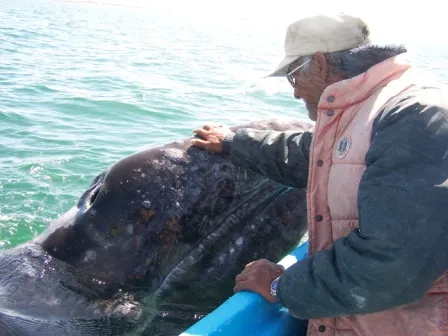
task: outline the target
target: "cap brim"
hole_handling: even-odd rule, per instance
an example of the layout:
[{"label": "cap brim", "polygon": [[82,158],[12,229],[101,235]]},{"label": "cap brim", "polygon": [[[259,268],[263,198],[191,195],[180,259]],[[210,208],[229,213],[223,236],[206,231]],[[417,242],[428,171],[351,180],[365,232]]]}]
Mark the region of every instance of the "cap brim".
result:
[{"label": "cap brim", "polygon": [[293,62],[299,58],[299,56],[286,56],[280,63],[274,71],[265,77],[277,77],[284,76],[287,74],[288,66]]}]

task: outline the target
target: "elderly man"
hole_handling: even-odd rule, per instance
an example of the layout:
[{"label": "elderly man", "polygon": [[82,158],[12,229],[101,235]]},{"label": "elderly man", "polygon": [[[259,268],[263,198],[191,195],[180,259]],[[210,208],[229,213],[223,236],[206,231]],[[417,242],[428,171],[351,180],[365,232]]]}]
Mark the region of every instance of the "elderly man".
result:
[{"label": "elderly man", "polygon": [[193,145],[229,155],[234,163],[288,185],[307,188],[309,244],[309,256],[286,270],[271,262],[262,259],[250,263],[236,279],[235,291],[250,290],[257,292],[271,302],[278,301],[298,318],[309,319],[308,335],[401,335],[405,336],[448,335],[448,95],[437,82],[422,75],[412,64],[404,47],[378,47],[370,44],[368,26],[359,18],[342,15],[307,17],[288,26],[285,44],[286,56],[272,76],[286,76],[294,90],[294,97],[305,101],[310,119],[317,121],[313,133],[292,131],[280,132],[243,129],[234,134],[226,127],[207,126],[194,132],[200,137],[192,141]]}]

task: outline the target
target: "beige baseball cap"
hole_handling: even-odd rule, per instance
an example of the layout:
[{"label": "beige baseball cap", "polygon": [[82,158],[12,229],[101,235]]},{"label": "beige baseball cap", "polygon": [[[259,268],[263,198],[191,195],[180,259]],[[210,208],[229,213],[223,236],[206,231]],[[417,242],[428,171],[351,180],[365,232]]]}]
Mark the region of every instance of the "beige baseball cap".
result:
[{"label": "beige baseball cap", "polygon": [[268,77],[275,76],[285,76],[289,65],[300,57],[314,54],[316,52],[329,53],[353,48],[368,43],[370,38],[369,30],[367,25],[364,21],[357,17],[342,14],[340,15],[318,15],[303,18],[289,25],[287,29],[284,46],[285,52],[285,56],[278,66]]}]

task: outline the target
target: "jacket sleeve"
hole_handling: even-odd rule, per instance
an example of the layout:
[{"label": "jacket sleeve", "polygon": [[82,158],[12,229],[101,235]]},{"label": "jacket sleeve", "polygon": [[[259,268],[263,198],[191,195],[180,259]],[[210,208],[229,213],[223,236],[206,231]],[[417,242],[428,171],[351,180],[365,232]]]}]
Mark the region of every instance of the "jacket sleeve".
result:
[{"label": "jacket sleeve", "polygon": [[413,302],[422,297],[436,279],[442,275],[448,268],[448,103],[441,93],[427,92],[422,99],[409,98],[396,103],[388,108],[376,119],[371,147],[366,156],[366,169],[361,180],[358,197],[359,227],[344,238],[338,239],[330,249],[316,253],[290,267],[281,279],[279,285],[280,302],[291,311],[294,316],[305,319],[323,317],[330,317],[377,312]]},{"label": "jacket sleeve", "polygon": [[230,158],[233,163],[239,166],[263,175],[283,184],[294,187],[301,188],[306,188],[308,179],[309,161],[309,155],[312,136],[312,132],[306,132],[288,131],[284,132],[249,129],[240,129],[235,133],[230,135],[225,138],[223,148],[225,153],[230,154]]}]

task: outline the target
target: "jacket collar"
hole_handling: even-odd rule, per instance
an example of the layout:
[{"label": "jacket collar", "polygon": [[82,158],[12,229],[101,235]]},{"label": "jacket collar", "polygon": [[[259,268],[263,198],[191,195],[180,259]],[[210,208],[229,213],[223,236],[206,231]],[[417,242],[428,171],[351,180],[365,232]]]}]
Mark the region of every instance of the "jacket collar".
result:
[{"label": "jacket collar", "polygon": [[318,110],[345,108],[351,105],[356,104],[366,99],[379,89],[385,86],[391,82],[401,77],[412,66],[407,52],[387,59],[373,66],[363,73],[355,77],[334,83],[326,88],[320,98]]}]

